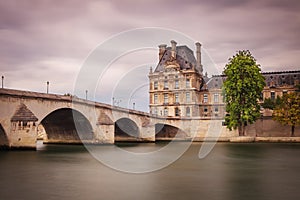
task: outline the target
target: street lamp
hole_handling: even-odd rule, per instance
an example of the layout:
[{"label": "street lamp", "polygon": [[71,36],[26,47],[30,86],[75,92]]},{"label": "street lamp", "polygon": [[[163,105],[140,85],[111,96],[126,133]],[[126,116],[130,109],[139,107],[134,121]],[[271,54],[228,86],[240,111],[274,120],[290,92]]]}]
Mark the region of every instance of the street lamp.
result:
[{"label": "street lamp", "polygon": [[47,95],[49,92],[49,81],[45,82],[47,83]]},{"label": "street lamp", "polygon": [[123,100],[118,100],[113,97],[112,100],[113,107],[114,106],[119,106],[119,103]]},{"label": "street lamp", "polygon": [[4,87],[4,76],[2,76],[2,90]]},{"label": "street lamp", "polygon": [[88,97],[88,90],[84,91],[86,92],[86,101]]},{"label": "street lamp", "polygon": [[135,110],[135,103],[133,103],[133,110]]}]

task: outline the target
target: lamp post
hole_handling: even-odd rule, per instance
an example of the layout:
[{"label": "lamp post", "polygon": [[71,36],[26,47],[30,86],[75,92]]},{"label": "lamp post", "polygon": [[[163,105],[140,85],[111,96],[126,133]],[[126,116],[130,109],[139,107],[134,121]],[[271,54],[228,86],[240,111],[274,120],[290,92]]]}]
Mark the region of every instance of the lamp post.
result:
[{"label": "lamp post", "polygon": [[47,95],[49,92],[49,81],[47,81]]},{"label": "lamp post", "polygon": [[123,100],[118,100],[113,97],[112,100],[112,105],[115,106],[119,106],[119,103]]},{"label": "lamp post", "polygon": [[133,103],[133,110],[135,110],[135,103]]},{"label": "lamp post", "polygon": [[88,98],[88,90],[84,91],[86,92],[86,101]]},{"label": "lamp post", "polygon": [[2,90],[4,87],[4,76],[2,76]]}]

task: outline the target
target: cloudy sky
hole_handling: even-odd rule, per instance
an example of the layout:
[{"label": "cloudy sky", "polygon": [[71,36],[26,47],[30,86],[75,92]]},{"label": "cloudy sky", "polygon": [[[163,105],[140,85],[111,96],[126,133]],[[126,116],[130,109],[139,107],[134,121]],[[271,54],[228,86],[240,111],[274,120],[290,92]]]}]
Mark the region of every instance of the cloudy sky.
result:
[{"label": "cloudy sky", "polygon": [[[218,69],[222,70],[228,59],[238,50],[249,49],[260,64],[263,71],[292,70],[299,69],[300,64],[300,0],[263,0],[259,1],[247,0],[167,0],[163,1],[159,0],[140,1],[136,0],[111,1],[53,0],[0,0],[0,73],[5,76],[5,87],[42,92],[46,92],[46,81],[50,81],[50,92],[59,94],[72,93],[77,76],[86,58],[97,46],[113,36],[127,30],[146,27],[158,27],[170,29],[183,33],[194,40],[202,43],[204,49],[213,61]],[[144,103],[137,103],[137,107],[148,102],[146,94],[147,87],[143,86],[130,92],[131,97],[135,95],[135,91],[144,91]],[[139,65],[147,63],[151,58],[153,63],[157,63],[157,52],[155,51]],[[95,99],[109,103],[109,99],[104,91]],[[111,69],[111,76],[125,73],[126,69],[119,70],[116,63],[115,70]],[[137,77],[142,73],[142,77],[148,78],[146,72],[138,69],[135,73],[131,70],[131,76],[136,73]],[[204,71],[209,71],[210,66],[204,66]],[[110,79],[106,79],[106,84],[110,84]],[[169,44],[170,39],[164,43]],[[123,80],[134,81],[127,78]]]}]

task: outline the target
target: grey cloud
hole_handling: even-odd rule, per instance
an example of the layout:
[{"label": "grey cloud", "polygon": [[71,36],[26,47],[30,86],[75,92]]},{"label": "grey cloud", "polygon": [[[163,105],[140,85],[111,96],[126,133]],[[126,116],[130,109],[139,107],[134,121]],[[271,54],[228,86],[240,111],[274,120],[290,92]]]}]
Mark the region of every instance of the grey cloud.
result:
[{"label": "grey cloud", "polygon": [[[113,35],[131,28],[153,26],[173,29],[181,32],[201,42],[219,68],[223,68],[227,61],[238,49],[249,49],[265,69],[279,70],[285,65],[291,69],[299,66],[300,58],[296,56],[300,49],[300,27],[299,19],[300,1],[296,0],[281,1],[277,0],[264,0],[260,1],[244,0],[188,0],[184,1],[176,0],[170,0],[162,1],[158,0],[144,1],[135,0],[121,1],[98,1],[64,0],[60,1],[42,0],[37,1],[33,0],[11,1],[0,1],[0,72],[6,75],[11,87],[23,87],[23,89],[41,90],[45,88],[42,84],[51,72],[57,75],[54,81],[57,85],[57,91],[71,91],[77,71],[80,65],[89,53],[97,45]],[[67,81],[64,76],[74,76]],[[68,69],[62,72],[64,64]],[[76,66],[72,70],[71,64]],[[107,54],[114,49],[109,49]],[[69,63],[65,60],[73,60]],[[169,43],[170,38],[165,43]]]}]

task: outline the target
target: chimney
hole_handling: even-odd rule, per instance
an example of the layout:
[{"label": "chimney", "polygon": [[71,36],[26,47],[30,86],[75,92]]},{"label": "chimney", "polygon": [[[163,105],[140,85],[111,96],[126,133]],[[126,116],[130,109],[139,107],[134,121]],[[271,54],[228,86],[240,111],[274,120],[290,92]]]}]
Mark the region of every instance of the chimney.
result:
[{"label": "chimney", "polygon": [[159,45],[159,61],[160,61],[164,54],[166,50],[167,45],[166,44],[163,44]]},{"label": "chimney", "polygon": [[196,64],[196,68],[199,69],[201,74],[202,74],[203,70],[203,68],[201,62],[201,45],[198,41],[196,44],[196,58],[197,56]]},{"label": "chimney", "polygon": [[177,43],[173,40],[171,40],[171,54],[173,58],[176,58],[176,45]]}]

